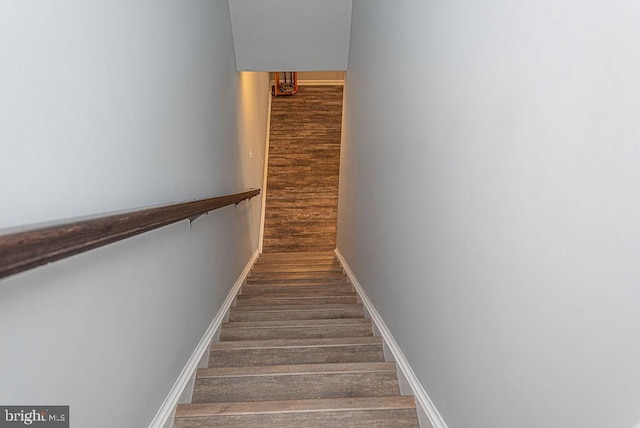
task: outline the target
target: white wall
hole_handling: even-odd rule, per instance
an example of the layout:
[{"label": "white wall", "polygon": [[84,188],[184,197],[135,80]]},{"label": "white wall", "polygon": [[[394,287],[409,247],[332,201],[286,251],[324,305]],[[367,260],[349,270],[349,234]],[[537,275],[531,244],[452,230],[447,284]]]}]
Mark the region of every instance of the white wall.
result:
[{"label": "white wall", "polygon": [[[345,98],[345,119],[339,213],[338,246],[386,322],[449,427],[632,427],[640,418],[640,262],[640,203],[638,187],[640,180],[640,56],[640,3],[629,0],[615,2],[552,0],[534,2],[405,0],[401,1],[355,0]],[[404,69],[413,80],[394,80]]]},{"label": "white wall", "polygon": [[344,81],[344,71],[325,71],[323,72],[302,72],[298,73],[298,80],[301,81]]},{"label": "white wall", "polygon": [[[155,0],[96,2],[61,0],[54,3],[29,0],[0,3],[0,149],[0,228],[230,193],[262,185],[262,164],[248,158],[247,144],[260,154],[266,130],[245,129],[244,100],[268,92],[267,73],[246,80],[236,74],[228,1],[185,1]],[[110,427],[143,427],[151,420],[257,245],[257,220],[260,210],[260,197],[216,211],[190,224],[186,221],[0,281],[0,402],[8,404],[70,404],[73,426]]]},{"label": "white wall", "polygon": [[[269,77],[269,72],[239,72],[239,92],[237,96],[239,101],[237,107],[238,121],[237,128],[242,174],[242,182],[246,188],[262,188],[265,163],[265,151],[269,127],[267,114],[271,95]],[[251,214],[250,228],[251,248],[257,249],[260,232],[261,216],[261,203],[255,204]],[[261,199],[263,195],[261,195],[255,199]]]},{"label": "white wall", "polygon": [[231,12],[233,33],[238,70],[269,71],[301,71],[346,70],[347,63],[352,0],[229,0]]}]

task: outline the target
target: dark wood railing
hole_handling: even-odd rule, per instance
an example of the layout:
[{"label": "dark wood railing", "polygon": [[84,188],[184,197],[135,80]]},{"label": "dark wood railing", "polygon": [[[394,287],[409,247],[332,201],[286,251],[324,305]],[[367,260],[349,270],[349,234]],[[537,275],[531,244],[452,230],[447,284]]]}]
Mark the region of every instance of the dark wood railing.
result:
[{"label": "dark wood railing", "polygon": [[0,236],[0,279],[38,266],[74,255],[186,219],[192,219],[216,209],[250,199],[260,193],[260,189],[252,189],[244,192],[217,197],[149,208],[113,215],[109,215],[78,221],[63,222],[58,225],[32,229],[16,233]]}]

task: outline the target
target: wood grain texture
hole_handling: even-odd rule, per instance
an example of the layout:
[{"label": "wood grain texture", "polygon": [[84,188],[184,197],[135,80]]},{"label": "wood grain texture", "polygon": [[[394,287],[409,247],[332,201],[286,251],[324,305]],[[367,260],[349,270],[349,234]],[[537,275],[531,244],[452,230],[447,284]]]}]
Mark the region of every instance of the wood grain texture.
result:
[{"label": "wood grain texture", "polygon": [[33,229],[0,237],[0,278],[4,277],[96,248],[186,219],[193,218],[219,208],[249,199],[259,194],[260,189],[253,189],[245,192],[211,198],[138,210],[120,214],[103,216],[77,221],[66,221],[54,226]]},{"label": "wood grain texture", "polygon": [[303,411],[312,412],[320,412],[330,409],[345,411],[351,410],[386,409],[416,409],[415,399],[410,396],[398,396],[394,397],[369,397],[359,398],[302,400],[263,401],[251,403],[230,403],[222,404],[218,403],[185,405],[178,410],[177,415],[189,417],[200,416],[210,416],[219,414],[236,415],[299,412]]},{"label": "wood grain texture", "polygon": [[355,373],[305,373],[249,376],[204,378],[196,378],[192,403],[211,402],[228,402],[274,400],[353,397],[372,397],[400,395],[396,371],[389,373],[367,372],[363,371]]},{"label": "wood grain texture", "polygon": [[400,395],[395,363],[357,363],[298,365],[266,366],[235,368],[211,368],[198,370],[192,403],[308,399],[312,398],[375,397]]},{"label": "wood grain texture", "polygon": [[304,339],[222,342],[213,344],[210,354],[209,367],[228,367],[261,366],[291,364],[310,364],[360,362],[380,362],[384,361],[382,342],[379,337],[356,337],[354,338]]},{"label": "wood grain texture", "polygon": [[353,304],[358,303],[357,293],[353,292],[350,292],[342,296],[294,296],[284,297],[266,296],[244,295],[238,295],[236,298],[236,307],[245,307],[255,305],[301,305],[338,304]]},{"label": "wood grain texture", "polygon": [[250,294],[274,297],[286,295],[290,297],[298,296],[303,297],[311,295],[322,296],[344,296],[349,294],[354,291],[351,284],[311,283],[272,283],[268,284],[248,284],[243,287],[242,292],[246,294]]},{"label": "wood grain texture", "polygon": [[336,254],[332,251],[305,251],[303,252],[294,252],[272,253],[262,253],[256,263],[257,264],[261,264],[273,261],[289,261],[312,262],[320,260],[333,260],[337,261]]},{"label": "wood grain texture", "polygon": [[283,374],[290,375],[294,374],[325,373],[357,373],[364,372],[387,373],[396,373],[396,366],[394,362],[381,362],[379,363],[346,363],[299,365],[261,366],[253,367],[246,367],[202,368],[198,369],[197,374],[198,378],[227,377],[258,376],[265,376]]},{"label": "wood grain texture", "polygon": [[266,205],[263,252],[280,252],[333,250],[336,245],[336,232],[343,86],[303,86],[294,97],[274,97],[272,101]]},{"label": "wood grain texture", "polygon": [[174,428],[210,428],[214,427],[235,428],[358,428],[419,428],[415,409],[397,409],[329,410],[322,412],[300,412],[232,415],[228,416],[224,414],[200,417],[186,417],[178,415]]},{"label": "wood grain texture", "polygon": [[221,426],[234,428],[257,427],[321,427],[374,428],[405,428],[418,427],[414,398],[409,396],[396,396],[394,397],[361,397],[330,399],[264,401],[239,403],[216,403],[181,405],[177,408],[175,428],[199,428]]},{"label": "wood grain texture", "polygon": [[286,427],[418,427],[414,397],[401,397],[395,362],[385,362],[381,337],[373,337],[372,321],[364,316],[364,309],[332,253],[267,253],[258,260],[229,313],[228,321],[222,324],[218,342],[211,344],[208,368],[197,371],[191,405],[178,406],[175,426],[196,428],[213,426],[238,427],[250,426],[275,428]]},{"label": "wood grain texture", "polygon": [[229,322],[242,321],[262,321],[285,320],[333,319],[350,318],[360,318],[364,317],[364,312],[362,304],[340,305],[324,304],[326,305],[264,306],[257,306],[251,307],[243,306],[231,308],[229,315]]},{"label": "wood grain texture", "polygon": [[296,339],[319,338],[354,337],[373,336],[371,321],[363,318],[347,318],[343,319],[300,320],[254,321],[241,321],[222,323],[220,341],[260,340],[277,339]]}]

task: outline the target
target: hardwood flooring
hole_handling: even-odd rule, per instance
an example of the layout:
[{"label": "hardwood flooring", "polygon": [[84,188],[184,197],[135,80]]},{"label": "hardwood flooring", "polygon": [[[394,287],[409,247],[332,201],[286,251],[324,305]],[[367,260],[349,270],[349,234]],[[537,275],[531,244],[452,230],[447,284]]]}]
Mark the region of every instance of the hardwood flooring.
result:
[{"label": "hardwood flooring", "polygon": [[297,95],[272,98],[265,223],[263,246],[263,252],[291,252],[332,251],[336,246],[336,232],[343,90],[342,86],[301,86]]}]

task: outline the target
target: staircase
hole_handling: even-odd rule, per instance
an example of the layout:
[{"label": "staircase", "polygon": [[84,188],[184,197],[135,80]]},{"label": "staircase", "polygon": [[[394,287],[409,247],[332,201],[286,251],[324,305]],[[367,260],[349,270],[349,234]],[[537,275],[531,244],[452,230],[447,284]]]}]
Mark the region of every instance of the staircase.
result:
[{"label": "staircase", "polygon": [[191,404],[178,405],[174,424],[175,428],[237,427],[418,427],[414,397],[400,395],[395,362],[385,362],[381,338],[373,336],[371,320],[364,318],[363,308],[332,252],[316,253],[268,253],[260,256],[221,329],[220,341],[212,344],[208,368],[198,370]]}]

